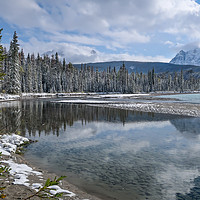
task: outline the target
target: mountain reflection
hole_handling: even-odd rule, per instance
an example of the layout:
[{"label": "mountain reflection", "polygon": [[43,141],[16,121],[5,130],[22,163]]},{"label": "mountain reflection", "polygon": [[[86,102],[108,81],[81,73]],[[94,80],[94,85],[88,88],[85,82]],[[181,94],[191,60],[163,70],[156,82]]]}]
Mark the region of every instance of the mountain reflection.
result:
[{"label": "mountain reflection", "polygon": [[184,133],[185,136],[188,137],[195,137],[200,134],[200,118],[186,118],[182,119],[178,119],[170,120],[171,124],[174,125],[179,132]]},{"label": "mountain reflection", "polygon": [[50,102],[50,101],[39,100],[33,101],[26,101],[12,102],[7,105],[0,105],[0,128],[1,132],[6,133],[11,133],[19,131],[21,132],[21,135],[25,135],[26,131],[33,136],[38,132],[40,136],[41,132],[47,134],[53,133],[59,136],[59,130],[62,129],[66,130],[68,126],[73,126],[74,122],[79,121],[84,125],[93,121],[103,121],[120,123],[124,124],[128,123],[148,121],[165,121],[169,120],[181,133],[187,130],[188,124],[192,127],[192,132],[198,133],[199,127],[196,122],[197,119],[193,118],[187,118],[183,119],[183,117],[173,115],[161,114],[147,113],[135,111],[121,110],[123,109],[105,108],[97,107],[78,104],[79,105],[71,104]]}]

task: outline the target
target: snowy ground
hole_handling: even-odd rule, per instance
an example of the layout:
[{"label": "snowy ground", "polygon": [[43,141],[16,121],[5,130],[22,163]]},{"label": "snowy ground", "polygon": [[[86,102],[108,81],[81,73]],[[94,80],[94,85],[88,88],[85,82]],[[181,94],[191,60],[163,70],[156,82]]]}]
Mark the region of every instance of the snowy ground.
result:
[{"label": "snowy ground", "polygon": [[137,93],[139,94],[110,94],[98,95],[102,98],[127,98],[136,97],[147,96],[150,94],[143,94]]},{"label": "snowy ground", "polygon": [[[172,99],[168,99],[164,100],[158,96],[145,94],[108,94],[100,95],[98,94],[93,96],[89,96],[89,98],[85,99],[78,98],[74,99],[65,99],[52,101],[52,102],[63,103],[82,104],[86,104],[91,106],[95,106],[108,107],[124,109],[131,110],[146,112],[162,113],[169,114],[183,115],[187,116],[200,117],[200,104],[184,103],[177,101],[172,102]],[[127,101],[127,98],[131,98],[131,100]],[[135,100],[133,102],[132,99],[133,99]]]},{"label": "snowy ground", "polygon": [[95,100],[90,100],[76,99],[75,100],[73,99],[71,100],[67,100],[53,101],[51,102],[62,103],[66,103],[81,104],[109,104],[110,102],[109,101]]},{"label": "snowy ground", "polygon": [[147,112],[160,113],[170,114],[183,115],[187,116],[200,117],[200,105],[198,104],[191,104],[173,103],[153,103],[149,102],[147,103],[143,103],[139,102],[141,103],[120,104],[108,104],[107,107],[117,108],[131,110]]},{"label": "snowy ground", "polygon": [[18,95],[13,95],[0,93],[0,102],[5,101],[10,101],[20,99],[20,96]]},{"label": "snowy ground", "polygon": [[[22,144],[29,141],[27,138],[14,134],[10,135],[2,135],[0,138],[0,152],[2,152],[1,165],[5,166],[5,165],[10,167],[11,168],[10,175],[12,176],[6,179],[0,179],[1,184],[5,184],[7,183],[6,189],[4,191],[7,196],[8,199],[19,199],[19,196],[17,197],[16,193],[22,197],[23,194],[24,199],[26,197],[28,193],[32,190],[32,192],[36,191],[40,188],[47,178],[45,177],[46,175],[40,171],[35,170],[31,167],[27,165],[21,156],[17,155],[14,154],[16,150],[18,145]],[[55,185],[57,186],[51,186],[50,189],[51,194],[55,194],[61,192],[63,193],[63,197],[60,199],[72,199],[77,200],[84,199],[86,198],[81,198],[80,195],[75,195],[75,193],[71,192],[67,189],[62,189],[61,186]],[[20,191],[23,193],[19,194],[19,192]],[[62,182],[61,185],[65,185]]]},{"label": "snowy ground", "polygon": [[111,94],[97,93],[55,93],[23,93],[20,95],[12,95],[8,94],[0,93],[0,102],[6,101],[10,101],[22,99],[37,98],[45,98],[62,97],[79,97],[79,98],[83,97],[100,98],[127,98],[143,96],[147,96],[149,94],[119,94],[115,93]]}]

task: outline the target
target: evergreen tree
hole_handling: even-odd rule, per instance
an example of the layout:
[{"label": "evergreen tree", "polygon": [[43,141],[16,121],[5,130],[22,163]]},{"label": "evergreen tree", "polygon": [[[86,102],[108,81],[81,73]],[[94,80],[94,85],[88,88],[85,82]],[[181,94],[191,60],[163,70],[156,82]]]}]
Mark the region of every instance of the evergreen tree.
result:
[{"label": "evergreen tree", "polygon": [[39,52],[36,60],[37,70],[37,90],[39,93],[43,92],[42,83],[42,63],[41,58],[39,54]]},{"label": "evergreen tree", "polygon": [[3,47],[1,44],[1,40],[2,36],[1,33],[3,29],[0,29],[0,80],[2,80],[5,75],[5,73],[3,71],[3,61],[5,58]]},{"label": "evergreen tree", "polygon": [[21,92],[21,85],[20,68],[19,55],[18,51],[19,51],[18,37],[15,30],[13,37],[13,39],[10,44],[9,57],[9,63],[10,67],[9,74],[9,83],[8,92],[12,94],[20,94]]},{"label": "evergreen tree", "polygon": [[26,78],[25,75],[26,75],[25,70],[25,56],[23,50],[24,49],[22,49],[19,55],[19,57],[21,68],[21,91],[24,92],[25,92],[26,88],[26,86],[25,83],[26,85],[25,78]]}]

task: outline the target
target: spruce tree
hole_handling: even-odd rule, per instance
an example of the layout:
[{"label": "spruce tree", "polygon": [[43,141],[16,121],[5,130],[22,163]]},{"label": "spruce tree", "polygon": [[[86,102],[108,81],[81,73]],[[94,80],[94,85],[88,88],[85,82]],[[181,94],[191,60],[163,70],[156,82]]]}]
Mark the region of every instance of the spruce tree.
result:
[{"label": "spruce tree", "polygon": [[15,30],[13,37],[13,39],[10,44],[9,57],[9,63],[10,67],[9,74],[9,81],[10,81],[9,85],[8,92],[12,94],[20,94],[21,92],[21,85],[20,70],[20,66],[19,55],[18,51],[19,51],[18,37]]},{"label": "spruce tree", "polygon": [[1,33],[3,29],[0,29],[0,80],[2,80],[5,75],[3,72],[3,61],[5,58],[3,47],[1,44],[1,40],[2,36]]}]

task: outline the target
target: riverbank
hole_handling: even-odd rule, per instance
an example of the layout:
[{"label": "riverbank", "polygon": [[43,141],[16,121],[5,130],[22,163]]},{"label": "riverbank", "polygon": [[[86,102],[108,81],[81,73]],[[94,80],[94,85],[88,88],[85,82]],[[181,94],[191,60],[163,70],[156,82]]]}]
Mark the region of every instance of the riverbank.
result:
[{"label": "riverbank", "polygon": [[137,103],[132,103],[128,104],[124,103],[118,104],[113,104],[101,105],[101,106],[113,108],[118,108],[122,109],[138,111],[145,112],[159,113],[168,114],[182,115],[187,116],[196,117],[200,117],[200,106],[199,104],[179,103],[155,103],[147,102],[149,103],[139,102],[135,102]]},{"label": "riverbank", "polygon": [[[2,191],[5,196],[5,199],[12,200],[22,199],[26,199],[27,197],[36,193],[40,187],[44,186],[47,179],[53,180],[56,176],[56,174],[46,171],[32,165],[25,160],[22,156],[15,153],[19,145],[27,142],[29,139],[22,137],[18,135],[13,134],[11,135],[4,135],[0,137],[0,152],[2,152],[1,161],[1,165],[11,168],[10,173],[6,176],[1,176],[0,183],[1,187],[5,187],[6,188]],[[82,191],[73,185],[67,182],[67,177],[66,180],[62,180],[59,185],[53,186],[54,190],[50,190],[51,194],[63,192],[63,196],[59,199],[78,200],[101,200],[98,198],[90,195]],[[36,200],[41,198],[35,197],[30,198]]]}]

